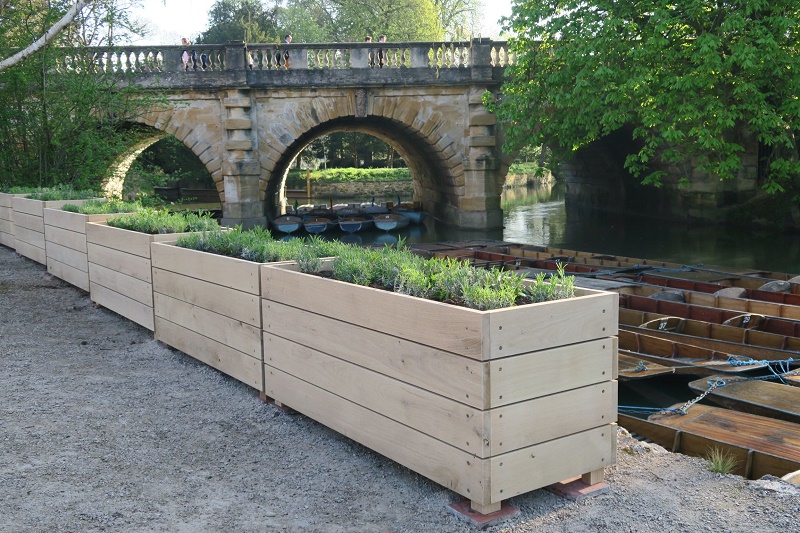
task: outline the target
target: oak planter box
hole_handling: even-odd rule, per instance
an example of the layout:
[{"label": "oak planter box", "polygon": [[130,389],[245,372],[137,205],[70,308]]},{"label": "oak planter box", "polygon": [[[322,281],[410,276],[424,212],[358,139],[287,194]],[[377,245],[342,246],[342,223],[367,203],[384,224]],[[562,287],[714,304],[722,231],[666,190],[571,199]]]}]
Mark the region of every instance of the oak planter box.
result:
[{"label": "oak planter box", "polygon": [[89,282],[88,249],[86,231],[86,223],[101,223],[114,214],[97,214],[89,215],[65,211],[63,209],[45,208],[43,213],[47,271],[51,274],[86,291],[90,290]]},{"label": "oak planter box", "polygon": [[12,198],[19,196],[25,196],[22,194],[0,193],[0,244],[7,246],[15,250],[13,215],[13,205]]},{"label": "oak planter box", "polygon": [[616,366],[617,294],[576,288],[577,298],[489,311],[478,311],[300,273],[294,264],[261,266],[265,394],[470,499],[472,508],[483,514],[499,510],[502,500],[579,475],[590,484],[601,481],[603,469],[616,461],[617,370]]},{"label": "oak planter box", "polygon": [[152,243],[152,265],[155,324],[155,338],[258,390],[263,392],[263,369],[259,263],[178,247],[171,243]]},{"label": "oak planter box", "polygon": [[14,232],[14,245],[18,253],[42,264],[46,264],[46,250],[44,224],[44,208],[60,208],[67,204],[80,205],[89,200],[66,200],[48,201],[38,200],[15,196],[12,200]]},{"label": "oak planter box", "polygon": [[87,223],[86,228],[90,296],[91,300],[154,332],[153,295],[151,257],[151,244],[155,242],[170,242],[187,233],[157,234],[153,235],[117,228],[101,223]]}]

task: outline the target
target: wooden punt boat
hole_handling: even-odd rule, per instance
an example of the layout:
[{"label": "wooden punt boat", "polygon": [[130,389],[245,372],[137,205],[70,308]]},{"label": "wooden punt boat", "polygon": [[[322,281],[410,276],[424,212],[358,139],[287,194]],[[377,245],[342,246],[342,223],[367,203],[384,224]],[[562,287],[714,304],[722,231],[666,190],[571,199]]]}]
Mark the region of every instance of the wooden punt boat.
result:
[{"label": "wooden punt boat", "polygon": [[629,431],[635,433],[672,451],[687,455],[705,457],[715,448],[734,457],[737,463],[732,473],[751,479],[758,479],[765,475],[781,476],[800,469],[800,424],[695,403],[686,414],[660,413],[652,415],[645,420],[619,413],[617,422]]},{"label": "wooden punt boat", "polygon": [[635,353],[618,350],[618,376],[621,381],[649,378],[661,375],[675,373],[675,367],[665,366],[658,363],[649,361],[645,364],[642,359]]},{"label": "wooden punt boat", "polygon": [[[619,319],[620,327],[635,328],[641,333],[656,336],[670,335],[679,342],[701,346],[758,359],[781,360],[800,358],[800,338],[726,325],[668,316],[623,308],[619,308]],[[732,350],[709,345],[708,340],[724,342],[738,346]]]},{"label": "wooden punt boat", "polygon": [[[722,266],[697,264],[693,265],[641,258],[637,258],[587,251],[581,251],[548,246],[542,246],[508,243],[501,243],[510,254],[525,256],[526,253],[542,253],[549,254],[553,257],[562,257],[569,262],[581,262],[585,264],[609,264],[615,262],[622,266],[648,266],[652,268],[671,269],[678,269],[688,272],[703,273],[703,276],[713,279],[749,278],[757,281],[765,279],[769,281],[773,280],[788,281],[795,284],[800,284],[800,277],[796,274],[779,272],[750,268],[737,268]],[[796,294],[799,290],[794,290]]]},{"label": "wooden punt boat", "polygon": [[364,230],[370,229],[374,223],[372,219],[359,216],[347,216],[341,218],[337,221],[339,228],[346,233],[353,233]]},{"label": "wooden punt boat", "polygon": [[332,223],[330,219],[323,217],[317,217],[304,220],[303,225],[305,229],[308,233],[315,234],[320,234],[328,230]]},{"label": "wooden punt boat", "polygon": [[715,294],[643,284],[633,283],[620,283],[615,287],[609,286],[608,290],[613,290],[622,294],[632,294],[637,296],[652,297],[660,293],[669,292],[679,293],[686,304],[696,305],[736,311],[742,313],[753,313],[795,320],[800,320],[800,305],[791,305],[761,300],[754,300],[746,298],[737,298],[725,296],[721,294]]},{"label": "wooden punt boat", "polygon": [[800,321],[789,320],[767,315],[751,313],[743,313],[732,310],[728,310],[654,298],[650,298],[629,294],[620,294],[619,306],[623,308],[707,322],[730,325],[793,337],[800,337]]},{"label": "wooden punt boat", "polygon": [[743,365],[738,365],[731,363],[732,353],[696,346],[658,337],[635,331],[621,329],[618,333],[618,345],[620,354],[625,353],[629,356],[645,362],[645,366],[649,367],[654,364],[673,368],[673,372],[678,374],[701,375],[707,376],[722,373],[729,375],[734,375],[746,373],[766,368],[769,364],[762,362],[757,364]]},{"label": "wooden punt boat", "polygon": [[[641,283],[685,291],[690,291],[714,294],[723,291],[721,295],[729,295],[726,290],[733,287],[717,283],[703,282],[692,280],[680,279],[649,274],[639,274],[631,275],[621,272],[605,274],[603,276],[617,279],[623,277],[633,282]],[[754,300],[761,300],[780,304],[800,306],[800,294],[767,291],[743,287],[738,288],[743,289],[741,297]],[[793,288],[797,285],[791,284]]]},{"label": "wooden punt boat", "polygon": [[303,220],[301,217],[290,215],[284,215],[274,219],[271,224],[272,228],[282,233],[290,234],[300,229],[303,225]]},{"label": "wooden punt boat", "polygon": [[739,411],[796,423],[800,423],[800,388],[788,386],[781,383],[762,380],[750,380],[718,375],[692,381],[688,385],[690,389],[700,394],[708,392],[706,399],[723,407]]},{"label": "wooden punt boat", "polygon": [[377,214],[373,217],[373,221],[376,228],[387,232],[390,231],[399,230],[405,228],[409,225],[410,221],[406,216],[393,213]]}]

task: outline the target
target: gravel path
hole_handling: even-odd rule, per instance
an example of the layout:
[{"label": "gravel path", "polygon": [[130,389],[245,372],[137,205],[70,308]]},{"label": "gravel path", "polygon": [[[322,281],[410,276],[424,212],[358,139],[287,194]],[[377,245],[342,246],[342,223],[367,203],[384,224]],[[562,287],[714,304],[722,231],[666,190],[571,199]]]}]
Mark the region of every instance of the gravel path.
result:
[{"label": "gravel path", "polygon": [[[287,414],[259,400],[255,391],[153,340],[152,333],[104,309],[94,307],[87,294],[47,274],[45,268],[0,245],[0,532],[162,531],[167,532],[456,532],[476,530],[447,512],[446,505],[460,496],[298,414]],[[673,532],[722,531],[745,532],[800,531],[800,487],[773,478],[753,481],[710,473],[701,461],[635,441],[621,431],[618,464],[606,470],[610,492],[577,504],[541,489],[510,500],[522,510],[520,516],[486,531],[522,532],[599,531]]]}]

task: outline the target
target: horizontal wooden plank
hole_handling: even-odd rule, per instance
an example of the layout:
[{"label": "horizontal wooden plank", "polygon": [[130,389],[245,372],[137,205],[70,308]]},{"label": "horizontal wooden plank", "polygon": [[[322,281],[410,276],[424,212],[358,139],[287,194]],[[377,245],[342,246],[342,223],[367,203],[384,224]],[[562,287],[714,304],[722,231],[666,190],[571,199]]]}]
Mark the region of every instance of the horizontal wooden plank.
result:
[{"label": "horizontal wooden plank", "polygon": [[549,349],[492,361],[489,365],[489,385],[490,397],[487,402],[491,408],[593,384],[606,382],[616,379],[617,338],[611,337],[605,339],[601,339]]},{"label": "horizontal wooden plank", "polygon": [[34,200],[21,197],[14,197],[12,200],[12,206],[16,215],[21,214],[27,214],[39,217],[43,217],[44,202],[39,200]]},{"label": "horizontal wooden plank", "polygon": [[481,342],[485,315],[478,311],[360,286],[290,271],[275,265],[263,265],[262,270],[262,294],[266,299],[304,309],[313,309],[317,313],[370,329],[382,331],[394,336],[480,360],[482,356]]},{"label": "horizontal wooden plank", "polygon": [[0,230],[0,244],[1,244],[10,248],[15,249],[15,239],[13,233],[6,233]]},{"label": "horizontal wooden plank", "polygon": [[92,243],[87,243],[87,254],[89,262],[102,266],[123,274],[130,276],[148,283],[152,283],[152,274],[150,260],[146,258]]},{"label": "horizontal wooden plank", "polygon": [[91,300],[116,313],[142,326],[151,331],[154,331],[154,325],[153,308],[119,293],[93,282],[90,274],[90,296]]},{"label": "horizontal wooden plank", "polygon": [[159,268],[153,268],[153,279],[154,291],[215,312],[219,314],[251,325],[259,329],[261,328],[261,317],[260,300],[257,294],[244,292],[194,278],[163,270]]},{"label": "horizontal wooden plank", "polygon": [[618,401],[618,389],[616,380],[583,387],[490,410],[491,438],[491,455],[493,456],[557,438],[610,424],[616,421]]},{"label": "horizontal wooden plank", "polygon": [[84,234],[86,233],[86,224],[90,222],[101,223],[114,214],[92,214],[90,215],[68,211],[62,209],[44,208],[44,222],[46,226],[48,225]]},{"label": "horizontal wooden plank", "polygon": [[[340,319],[351,323],[480,360],[488,360],[616,334],[617,323],[616,308],[617,294],[586,290],[579,293],[586,295],[571,299],[483,312],[451,305],[299,273],[294,265],[263,265],[262,270],[262,294],[266,299],[305,309],[312,309],[319,314]],[[530,334],[532,329],[540,332],[535,335]]]},{"label": "horizontal wooden plank", "polygon": [[88,263],[87,254],[83,252],[63,246],[54,242],[48,242],[46,248],[47,257],[55,259],[55,260],[70,266],[81,271],[88,273]]},{"label": "horizontal wooden plank", "polygon": [[26,213],[15,213],[14,225],[19,228],[25,228],[40,233],[44,233],[44,225],[43,218],[40,216],[31,215]]},{"label": "horizontal wooden plank", "polygon": [[472,455],[317,387],[276,369],[271,374],[265,373],[265,394],[279,401],[349,438],[463,496],[482,504],[495,503],[490,500],[487,460],[477,459]]},{"label": "horizontal wooden plank", "polygon": [[15,238],[14,247],[17,253],[41,264],[46,264],[46,254],[44,248],[41,248]]},{"label": "horizontal wooden plank", "polygon": [[617,427],[615,423],[535,445],[491,458],[491,484],[490,501],[496,502],[573,477],[611,466],[616,462],[616,443]]},{"label": "horizontal wooden plank", "polygon": [[260,296],[260,278],[259,263],[178,247],[173,244],[161,243],[154,243],[152,247],[152,257],[153,267],[181,274]]},{"label": "horizontal wooden plank", "polygon": [[262,337],[260,327],[243,322],[166,295],[154,292],[154,312],[156,316],[167,320],[184,328],[213,339],[217,342],[235,349],[260,361],[262,360]]},{"label": "horizontal wooden plank", "polygon": [[136,301],[150,308],[153,308],[153,303],[152,284],[94,263],[89,261],[89,277],[92,284],[102,286],[117,293],[124,294],[127,299]]},{"label": "horizontal wooden plank", "polygon": [[54,276],[67,282],[76,287],[88,292],[90,287],[89,280],[88,271],[81,270],[60,262],[51,257],[47,257],[47,271]]},{"label": "horizontal wooden plank", "polygon": [[489,364],[431,347],[331,318],[269,300],[262,300],[263,327],[266,332],[279,336],[391,377],[417,386],[479,409],[489,408],[488,395],[484,393],[486,370]]},{"label": "horizontal wooden plank", "polygon": [[491,359],[612,336],[618,333],[618,293],[592,291],[593,294],[566,299],[495,310],[487,311],[490,343],[485,344],[484,359]]},{"label": "horizontal wooden plank", "polygon": [[12,221],[8,220],[4,220],[0,219],[0,234],[10,235],[13,239],[14,231],[14,225]]},{"label": "horizontal wooden plank", "polygon": [[54,243],[77,251],[86,255],[87,251],[86,235],[85,234],[53,226],[45,225],[45,239],[47,243]]},{"label": "horizontal wooden plank", "polygon": [[160,317],[155,317],[155,338],[210,366],[259,391],[263,390],[263,367],[261,360],[249,356],[219,342],[164,319]]},{"label": "horizontal wooden plank", "polygon": [[0,193],[0,208],[12,208],[12,199],[16,196],[20,196],[20,194]]},{"label": "horizontal wooden plank", "polygon": [[490,429],[486,424],[485,412],[465,405],[422,389],[281,338],[264,333],[264,353],[265,375],[278,371],[284,372],[345,399],[469,453],[484,458],[489,457]]},{"label": "horizontal wooden plank", "polygon": [[103,223],[89,223],[86,225],[87,239],[88,242],[100,245],[111,249],[121,251],[133,255],[150,259],[150,243],[152,242],[151,235],[108,226]]}]

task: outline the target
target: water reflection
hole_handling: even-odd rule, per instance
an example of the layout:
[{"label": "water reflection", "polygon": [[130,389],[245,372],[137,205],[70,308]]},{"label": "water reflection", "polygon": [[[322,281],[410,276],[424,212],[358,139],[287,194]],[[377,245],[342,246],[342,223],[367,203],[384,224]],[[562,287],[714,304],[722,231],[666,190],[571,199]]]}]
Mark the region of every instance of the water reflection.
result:
[{"label": "water reflection", "polygon": [[[363,245],[394,243],[401,237],[407,241],[420,243],[449,241],[498,240],[676,262],[690,264],[719,265],[800,273],[800,235],[764,232],[751,232],[714,225],[684,224],[635,216],[591,210],[565,209],[563,185],[557,184],[553,187],[508,189],[503,192],[501,204],[504,214],[504,228],[497,230],[464,230],[447,226],[429,218],[423,225],[409,227],[399,232],[386,233],[377,231],[356,234]],[[347,239],[346,233],[324,234],[329,238]]]}]

